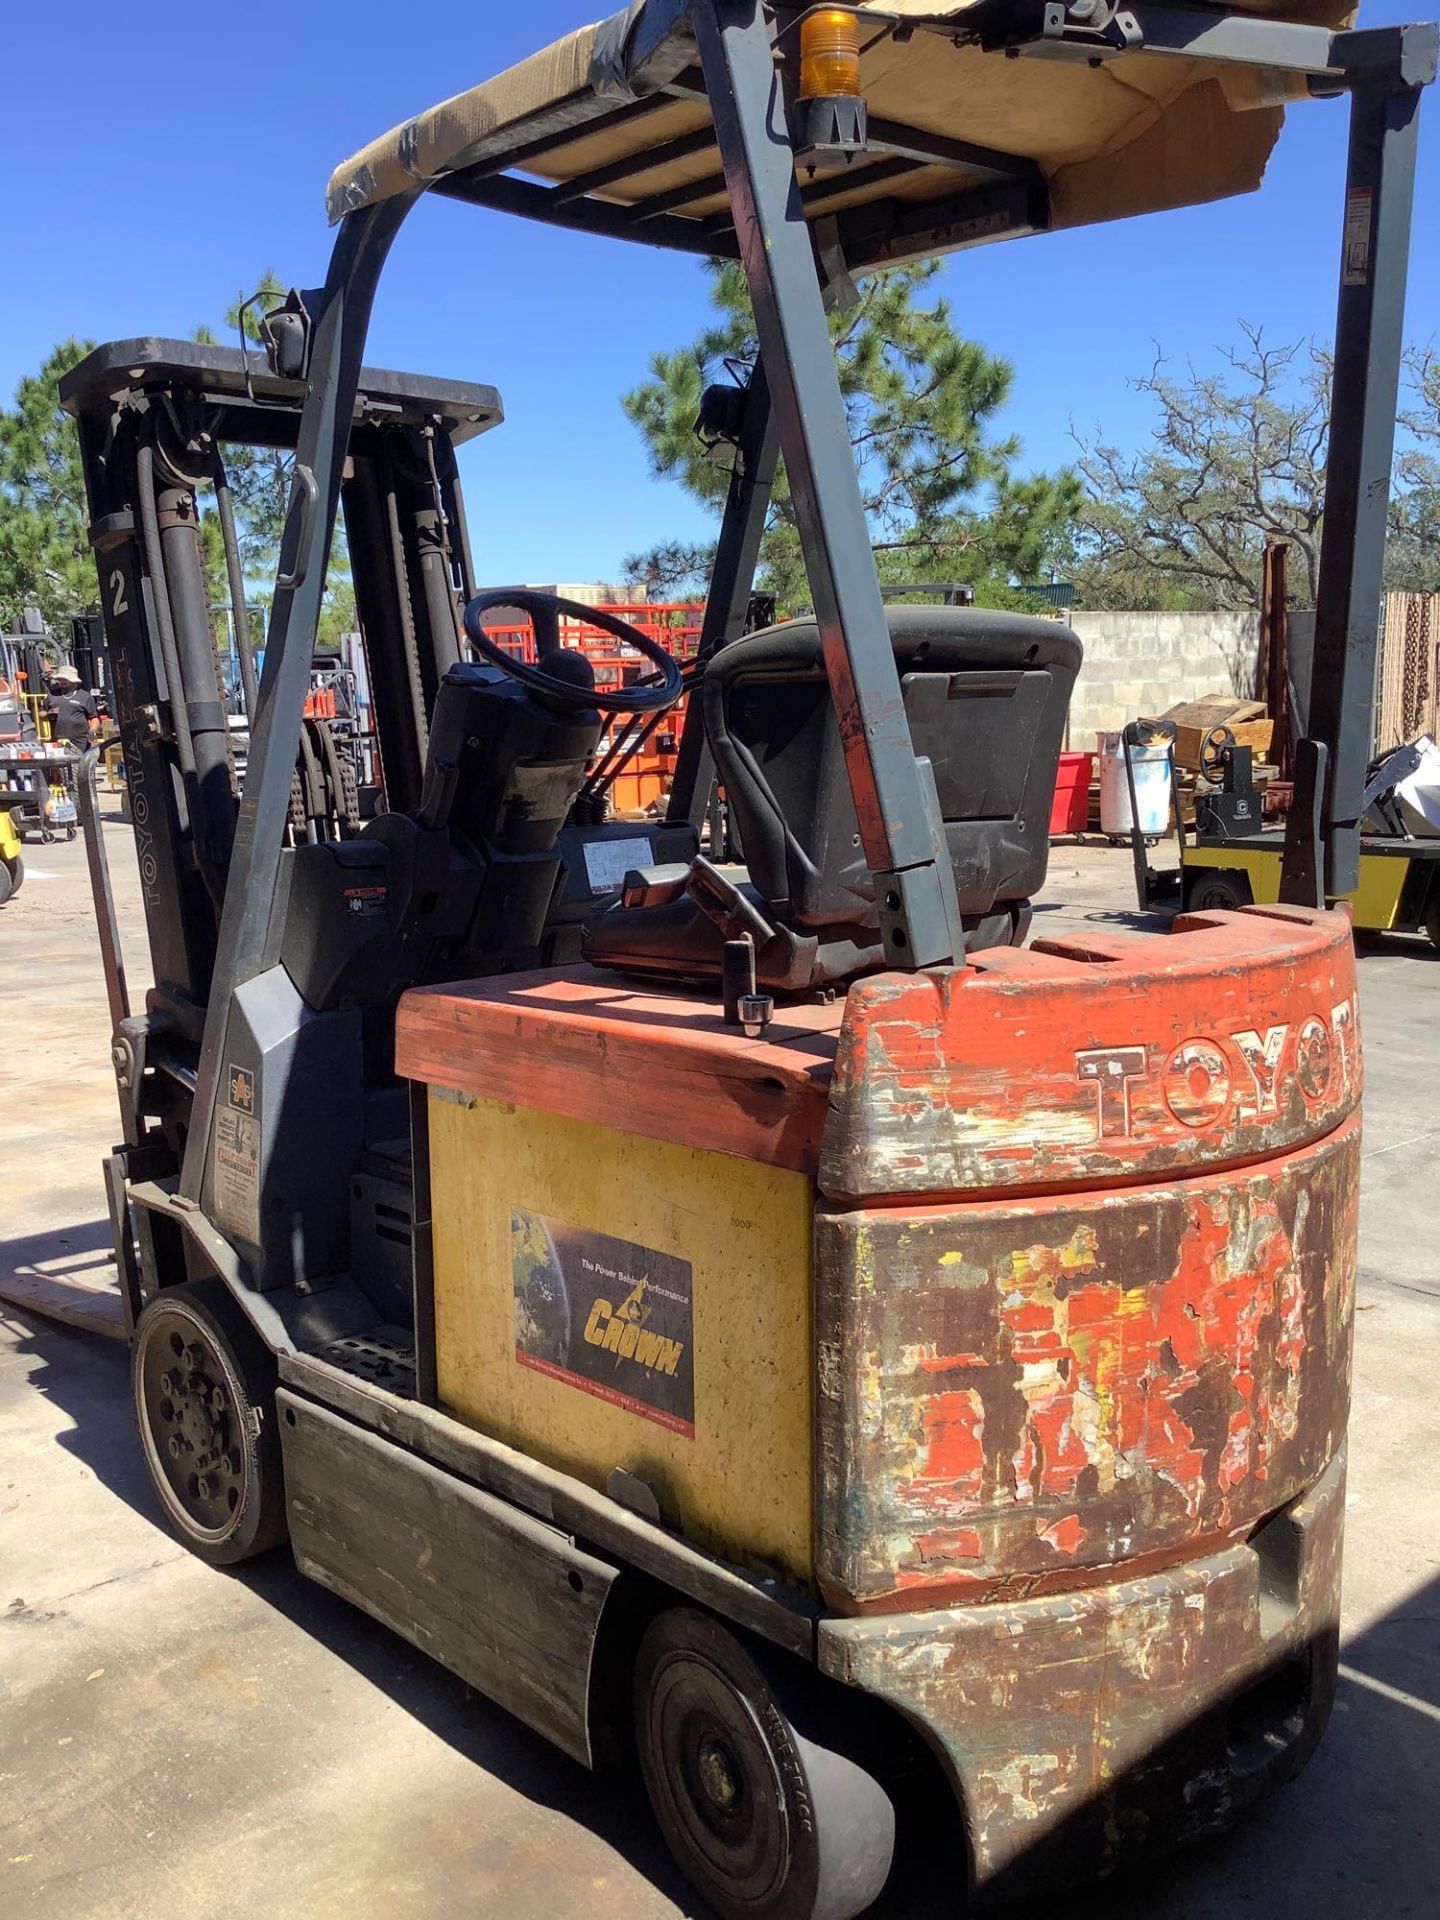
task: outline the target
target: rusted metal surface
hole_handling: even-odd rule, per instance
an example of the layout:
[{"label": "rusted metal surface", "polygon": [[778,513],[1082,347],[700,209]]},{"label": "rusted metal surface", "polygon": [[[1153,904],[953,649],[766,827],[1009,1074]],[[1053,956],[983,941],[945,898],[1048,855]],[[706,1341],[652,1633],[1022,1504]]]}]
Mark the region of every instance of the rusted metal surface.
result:
[{"label": "rusted metal surface", "polygon": [[[925,1729],[951,1774],[965,1816],[954,1832],[957,1869],[968,1841],[969,1877],[977,1895],[1010,1897],[1062,1879],[1068,1884],[1214,1831],[1303,1765],[1323,1731],[1334,1693],[1345,1477],[1342,1454],[1312,1491],[1247,1543],[1141,1578],[1065,1595],[864,1620],[826,1620],[819,1629],[819,1664],[837,1678],[892,1702]],[[958,1884],[955,1911],[967,1907]]]},{"label": "rusted metal surface", "polygon": [[408,991],[400,1002],[396,1032],[396,1071],[413,1080],[651,1137],[815,1175],[836,1039],[844,1008],[803,1004],[784,1008],[754,1041],[724,1023],[719,995],[647,988],[589,968],[571,967]]},{"label": "rusted metal surface", "polygon": [[1255,697],[1263,702],[1274,725],[1269,756],[1281,780],[1288,780],[1291,772],[1289,693],[1288,544],[1282,541],[1267,541],[1264,552],[1261,587],[1260,638]]},{"label": "rusted metal surface", "polygon": [[1257,1167],[1161,1186],[969,1205],[829,1211],[817,1215],[817,1575],[827,1602],[842,1613],[895,1609],[978,1596],[1016,1596],[1162,1565],[1241,1536],[1313,1484],[1341,1447],[1348,1411],[1359,1166],[1358,1115],[1327,1140]]},{"label": "rusted metal surface", "polygon": [[1169,937],[1113,931],[976,954],[964,971],[878,976],[851,987],[839,1043],[818,1172],[820,1189],[837,1199],[1093,1187],[1241,1164],[1324,1137],[1355,1107],[1362,1092],[1354,960],[1348,919],[1342,914],[1271,908],[1182,917]]}]

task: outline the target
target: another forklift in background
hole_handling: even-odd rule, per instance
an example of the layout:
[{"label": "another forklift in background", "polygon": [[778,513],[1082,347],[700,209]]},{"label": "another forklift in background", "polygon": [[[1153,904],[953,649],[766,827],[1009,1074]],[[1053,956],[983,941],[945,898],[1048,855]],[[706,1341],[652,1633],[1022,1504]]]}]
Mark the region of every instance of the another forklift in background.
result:
[{"label": "another forklift in background", "polygon": [[0,906],[7,904],[21,888],[24,878],[24,870],[21,839],[14,826],[8,809],[0,805]]},{"label": "another forklift in background", "polygon": [[[954,1903],[1076,1880],[1219,1828],[1305,1763],[1327,1721],[1336,1670],[1359,1160],[1360,1055],[1350,926],[1326,904],[1353,891],[1395,400],[1419,94],[1435,73],[1434,28],[1333,31],[1346,11],[990,4],[795,9],[741,0],[643,0],[377,139],[331,180],[337,238],[325,287],[294,292],[265,320],[269,362],[153,339],[99,348],[64,378],[82,453],[132,794],[155,988],[132,1010],[97,835],[90,838],[125,1139],[105,1165],[142,1450],[165,1516],[195,1554],[228,1566],[288,1538],[301,1571],[371,1611],[588,1766],[632,1744],[661,1829],[686,1875],[726,1920],[849,1920],[923,1840]],[[917,255],[1219,197],[1258,185],[1289,95],[1348,94],[1351,130],[1314,686],[1278,907],[1184,916],[1163,936],[1102,931],[1026,944],[1079,643],[1060,622],[961,606],[884,607],[825,315],[855,275]],[[628,628],[652,675],[605,689],[560,628],[589,610],[530,592],[538,659],[518,661],[488,641],[455,474],[454,445],[501,420],[494,391],[364,369],[368,317],[390,243],[423,193],[744,265],[761,349],[725,409],[735,454],[676,777],[663,823],[576,817],[607,716],[665,713],[685,684],[666,648]],[[242,795],[232,786],[196,530],[195,483],[233,438],[294,448],[295,476]],[[372,691],[387,810],[355,831],[332,780],[297,835],[288,818],[331,540],[343,509]],[[741,636],[782,449],[816,614]],[[698,833],[719,783],[745,864],[704,857]]]},{"label": "another forklift in background", "polygon": [[[1192,826],[1187,831],[1172,773],[1172,802],[1179,865],[1158,870],[1150,865],[1144,839],[1134,825],[1130,834],[1140,910],[1231,911],[1250,906],[1273,906],[1283,898],[1287,827],[1264,824],[1264,798],[1254,781],[1252,751],[1219,726],[1204,741]],[[1361,799],[1358,864],[1353,889],[1342,896],[1358,932],[1424,934],[1440,950],[1440,837],[1418,834],[1408,826],[1395,792],[1420,764],[1416,746],[1408,745],[1381,756],[1368,767]],[[1133,820],[1137,819],[1131,751],[1168,735],[1173,746],[1174,726],[1163,719],[1130,723],[1123,735]]]}]

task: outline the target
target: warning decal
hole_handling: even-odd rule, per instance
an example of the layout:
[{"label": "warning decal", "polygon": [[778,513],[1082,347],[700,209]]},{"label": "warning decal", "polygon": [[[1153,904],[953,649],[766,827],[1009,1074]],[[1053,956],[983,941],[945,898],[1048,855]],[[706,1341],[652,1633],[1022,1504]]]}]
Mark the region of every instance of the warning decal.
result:
[{"label": "warning decal", "polygon": [[693,1439],[694,1435],[693,1338],[693,1284],[691,1264],[672,1255],[518,1209],[513,1210],[511,1240],[516,1322],[516,1360],[521,1365],[552,1376]]},{"label": "warning decal", "polygon": [[260,1124],[253,1114],[233,1106],[217,1107],[214,1138],[213,1186],[216,1209],[225,1224],[234,1232],[258,1244],[260,1236],[259,1217],[259,1160]]},{"label": "warning decal", "polygon": [[587,876],[592,895],[597,896],[621,887],[628,871],[652,865],[654,858],[653,842],[647,837],[631,837],[588,843],[584,847]]},{"label": "warning decal", "polygon": [[1372,219],[1372,191],[1367,188],[1354,188],[1347,192],[1345,204],[1342,286],[1364,286],[1369,280]]}]

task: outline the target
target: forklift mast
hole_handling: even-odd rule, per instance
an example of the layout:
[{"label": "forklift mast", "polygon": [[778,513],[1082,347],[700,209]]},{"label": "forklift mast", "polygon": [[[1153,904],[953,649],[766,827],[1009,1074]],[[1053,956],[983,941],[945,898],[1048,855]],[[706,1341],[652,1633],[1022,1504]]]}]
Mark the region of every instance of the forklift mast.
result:
[{"label": "forklift mast", "polygon": [[[279,378],[252,352],[145,337],[99,347],[64,378],[61,400],[78,422],[115,704],[136,839],[154,986],[145,1013],[118,1042],[166,1060],[162,1119],[183,1140],[242,809],[227,718],[233,689],[221,685],[211,582],[202,556],[201,519],[209,496],[223,537],[228,601],[239,651],[245,713],[253,741],[275,674],[258,679],[250,651],[246,583],[226,465],[232,448],[294,460],[305,393],[303,382]],[[427,716],[442,674],[459,657],[458,608],[474,585],[454,448],[504,418],[494,389],[366,370],[359,374],[347,413],[342,496],[356,598],[367,647],[380,763],[390,805],[417,805]],[[295,472],[288,539],[311,518],[310,476],[302,464]],[[101,924],[102,947],[113,986],[119,948],[113,926]],[[139,1141],[145,1117],[130,1104],[126,1138]],[[300,586],[304,563],[280,574],[281,593]],[[127,1076],[137,1100],[144,1072],[136,1060]],[[326,562],[319,560],[313,589],[322,591]],[[293,764],[299,725],[289,731]]]}]

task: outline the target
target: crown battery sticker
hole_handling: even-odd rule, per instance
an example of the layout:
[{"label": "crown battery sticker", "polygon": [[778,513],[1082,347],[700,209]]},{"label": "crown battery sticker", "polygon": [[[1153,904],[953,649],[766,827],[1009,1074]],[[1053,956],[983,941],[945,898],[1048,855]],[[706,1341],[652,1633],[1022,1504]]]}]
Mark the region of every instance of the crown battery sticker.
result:
[{"label": "crown battery sticker", "polygon": [[691,1264],[675,1256],[516,1208],[511,1215],[517,1363],[610,1401],[687,1437],[694,1438],[693,1281]]}]

